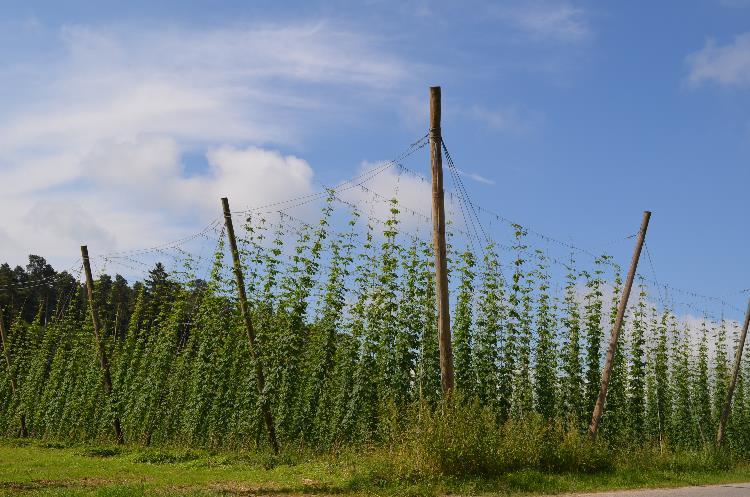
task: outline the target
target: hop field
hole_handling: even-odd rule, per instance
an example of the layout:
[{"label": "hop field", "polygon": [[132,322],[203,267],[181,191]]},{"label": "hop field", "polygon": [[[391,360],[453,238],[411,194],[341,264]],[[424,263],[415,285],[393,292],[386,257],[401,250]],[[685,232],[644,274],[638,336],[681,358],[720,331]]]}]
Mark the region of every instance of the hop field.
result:
[{"label": "hop field", "polygon": [[[432,256],[430,244],[399,232],[399,202],[390,200],[390,216],[377,228],[354,211],[341,223],[329,198],[317,224],[298,223],[294,238],[263,217],[246,217],[239,240],[261,360],[267,373],[264,397],[270,404],[278,436],[285,447],[326,452],[347,447],[398,445],[424,416],[437,416],[441,396]],[[219,231],[207,281],[195,276],[196,261],[187,257],[171,275],[158,263],[143,281],[129,286],[121,276],[98,275],[94,291],[103,324],[105,348],[111,364],[113,391],[111,402],[104,393],[85,294],[73,276],[57,278],[55,286],[27,294],[38,303],[37,315],[7,314],[11,370],[2,367],[0,389],[0,431],[17,435],[22,415],[32,437],[79,442],[111,440],[113,417],[120,417],[126,441],[147,446],[179,446],[210,449],[264,450],[265,439],[253,364],[225,258],[224,233]],[[449,250],[454,291],[453,328],[457,394],[502,432],[509,423],[537,422],[577,436],[585,431],[599,387],[604,332],[610,328],[621,283],[618,268],[608,256],[597,257],[586,271],[566,262],[562,285],[553,282],[550,256],[530,246],[526,230],[513,226],[512,245],[502,251],[493,243],[474,253],[469,247]],[[608,449],[700,449],[712,443],[727,386],[730,326],[725,322],[701,322],[697,342],[669,308],[657,312],[642,284],[638,301],[629,307],[623,340],[617,352],[601,437]],[[744,456],[750,448],[750,398],[744,393],[748,366],[743,366],[730,423],[728,446],[733,455]],[[45,297],[57,295],[55,306]],[[13,394],[11,376],[19,389]]]}]

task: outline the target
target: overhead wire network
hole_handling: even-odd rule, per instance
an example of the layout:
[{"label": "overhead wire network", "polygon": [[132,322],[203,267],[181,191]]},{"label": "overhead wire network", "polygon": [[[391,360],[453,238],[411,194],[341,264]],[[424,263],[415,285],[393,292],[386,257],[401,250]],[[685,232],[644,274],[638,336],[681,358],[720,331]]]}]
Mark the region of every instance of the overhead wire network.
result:
[{"label": "overhead wire network", "polygon": [[[470,219],[467,223],[474,239],[479,239],[479,232],[486,241],[490,239],[483,227],[482,222],[477,213],[482,212],[512,227],[518,227],[531,234],[547,242],[555,244],[572,251],[584,254],[612,266],[619,266],[608,259],[603,259],[592,251],[558,239],[531,228],[523,224],[513,221],[498,213],[477,204],[472,200],[461,178],[461,173],[456,165],[443,139],[442,146],[450,172],[462,203],[465,207],[464,217]],[[664,310],[676,304],[684,306],[708,316],[714,314],[703,308],[693,304],[667,299],[667,292],[671,291],[685,296],[719,305],[724,309],[728,309],[741,313],[742,309],[732,304],[722,297],[710,296],[695,291],[678,288],[668,284],[662,283],[657,279],[653,257],[647,243],[645,244],[646,254],[652,278],[646,277],[641,270],[638,274],[642,281],[648,282],[656,288],[659,302]],[[616,239],[622,241],[634,238],[637,233]],[[555,263],[562,264],[556,257],[548,257]],[[749,288],[739,293],[750,292]],[[723,319],[723,313],[719,320]]]},{"label": "overhead wire network", "polygon": [[[328,187],[322,191],[300,196],[285,200],[239,210],[231,211],[234,213],[245,213],[258,212],[271,209],[269,212],[289,209],[320,200],[325,199],[329,191],[340,193],[357,187],[371,180],[426,146],[428,142],[428,135],[425,135],[409,145],[409,147],[401,154],[395,158],[378,164],[377,165],[362,172],[356,176],[341,182],[334,186]],[[282,208],[278,206],[286,206]],[[280,209],[272,209],[278,207]]]},{"label": "overhead wire network", "polygon": [[[279,223],[266,223],[276,229],[281,229],[289,236],[300,235],[300,227],[312,228],[311,224],[289,213],[293,208],[307,206],[331,196],[337,202],[348,207],[369,220],[383,224],[387,221],[359,208],[355,204],[344,199],[342,193],[355,189],[369,193],[373,198],[380,195],[364,186],[368,182],[425,147],[428,142],[426,134],[409,145],[403,152],[393,159],[383,162],[331,187],[326,187],[321,191],[280,201],[238,210],[233,210],[231,214],[243,216],[266,214],[276,214],[280,216]],[[149,271],[157,260],[170,259],[175,264],[188,257],[205,262],[205,257],[196,253],[196,249],[186,251],[186,247],[197,244],[200,248],[198,241],[215,241],[219,232],[223,227],[223,216],[217,216],[197,232],[177,239],[151,246],[93,254],[91,260],[100,272],[109,264],[119,267],[131,276],[142,278],[148,277]],[[404,206],[398,206],[402,210],[407,210],[425,218],[424,214]],[[416,235],[398,229],[398,233],[415,238]],[[284,264],[292,263],[290,258]]]},{"label": "overhead wire network", "polygon": [[[232,211],[233,215],[245,216],[267,214],[278,214],[282,225],[291,223],[311,229],[312,225],[288,212],[329,198],[372,222],[384,225],[388,221],[374,214],[373,204],[388,204],[393,196],[375,190],[371,183],[386,171],[395,168],[398,172],[396,178],[402,173],[418,178],[426,184],[431,184],[429,179],[405,165],[404,161],[429,144],[429,134],[425,134],[413,142],[402,152],[393,159],[382,162],[332,186],[326,186],[320,191],[262,205]],[[507,251],[513,250],[512,246],[502,243],[490,234],[482,221],[482,215],[516,229],[521,229],[547,243],[559,246],[571,252],[579,253],[613,267],[618,267],[614,262],[601,257],[592,251],[548,235],[478,204],[474,201],[462,179],[461,174],[443,138],[441,145],[454,190],[447,191],[453,209],[450,213],[454,221],[449,223],[449,230],[462,236],[472,251],[484,252],[490,244]],[[91,259],[96,259],[104,264],[114,264],[140,276],[147,274],[152,264],[143,260],[155,255],[162,258],[167,257],[177,262],[189,256],[201,262],[206,258],[184,248],[192,244],[217,240],[216,236],[223,225],[223,217],[217,216],[196,232],[181,238],[148,247],[123,250],[94,255]],[[661,282],[657,278],[652,255],[647,243],[645,248],[650,277],[639,271],[640,280],[655,286],[659,304],[665,309],[669,304],[666,297],[667,292],[677,293],[690,298],[712,303],[734,311],[742,311],[721,297],[708,296],[695,291],[680,289]],[[432,217],[416,208],[399,201],[397,209],[419,219],[420,227],[432,222]],[[26,289],[47,284],[51,281],[60,278],[60,273],[46,281],[25,282],[13,285],[0,286],[0,291],[12,288]],[[429,238],[398,226],[394,231],[415,241],[428,242]],[[569,264],[547,252],[548,259],[555,264],[564,265]],[[636,234],[629,234],[612,242],[632,239]],[[361,195],[353,199],[346,195],[357,190]],[[369,212],[361,206],[362,202],[370,204]],[[736,293],[740,295],[748,293],[750,289],[745,289]],[[80,266],[80,258],[73,266]],[[289,226],[283,226],[289,235]]]}]

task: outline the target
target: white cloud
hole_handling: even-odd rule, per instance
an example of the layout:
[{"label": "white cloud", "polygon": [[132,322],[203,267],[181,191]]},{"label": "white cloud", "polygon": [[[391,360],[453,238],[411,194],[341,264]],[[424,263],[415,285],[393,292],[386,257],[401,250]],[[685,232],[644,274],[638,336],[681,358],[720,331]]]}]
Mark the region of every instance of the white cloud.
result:
[{"label": "white cloud", "polygon": [[[241,149],[229,146],[223,146],[209,151],[208,157],[213,179],[199,178],[192,183],[197,193],[204,193],[212,187],[216,193],[223,192],[239,199],[245,198],[246,207],[257,207],[282,199],[294,198],[311,193],[312,187],[313,171],[306,161],[293,156],[283,156],[278,152],[252,147]],[[253,191],[253,196],[248,198],[245,191]]]},{"label": "white cloud", "polygon": [[114,243],[114,237],[111,231],[100,225],[90,212],[74,202],[59,200],[43,200],[33,205],[26,215],[25,220],[31,228],[40,233],[44,233],[55,239],[68,239],[74,242],[79,241],[87,243],[93,243],[99,246],[111,247]]},{"label": "white cloud", "polygon": [[711,82],[726,86],[745,86],[750,85],[750,33],[744,33],[735,37],[733,41],[723,46],[719,45],[713,40],[708,40],[702,49],[687,56],[686,61],[689,68],[688,82],[695,86]]},{"label": "white cloud", "polygon": [[590,38],[592,33],[588,20],[588,14],[584,9],[565,3],[539,2],[523,2],[514,6],[503,5],[494,10],[497,16],[512,23],[534,40],[573,43],[581,42]]},{"label": "white cloud", "polygon": [[509,133],[521,134],[526,133],[533,129],[544,119],[537,113],[526,111],[521,111],[515,108],[493,109],[478,105],[473,105],[463,112],[469,118],[482,124],[491,130]]},{"label": "white cloud", "polygon": [[[15,99],[0,96],[6,110],[0,118],[0,208],[4,214],[0,230],[5,260],[21,264],[28,252],[40,253],[59,265],[76,258],[79,244],[89,242],[93,253],[154,245],[189,233],[219,214],[219,196],[229,196],[234,209],[265,204],[308,193],[314,189],[312,167],[302,159],[272,150],[273,145],[298,145],[307,127],[323,118],[318,111],[325,102],[327,116],[337,116],[347,108],[349,100],[363,101],[387,98],[410,76],[403,61],[378,47],[377,40],[323,23],[278,26],[266,25],[203,30],[172,27],[155,29],[68,27],[61,30],[59,54],[52,63],[24,61],[24,69],[9,90]],[[205,164],[198,172],[186,172],[185,154],[204,158]]]},{"label": "white cloud", "polygon": [[459,174],[475,181],[488,185],[495,185],[495,181],[491,179],[487,178],[476,173],[464,171],[460,169],[458,169]]},{"label": "white cloud", "polygon": [[[431,243],[432,231],[432,181],[426,177],[405,173],[394,167],[390,167],[371,177],[363,187],[356,186],[343,190],[340,195],[345,201],[358,205],[365,214],[383,222],[390,217],[390,205],[382,200],[394,198],[398,199],[399,221],[399,230],[410,236],[416,236]],[[446,221],[449,225],[448,230],[464,237],[468,236],[467,217],[469,212],[462,212],[461,200],[454,194],[448,169],[444,168],[444,180]],[[382,163],[362,162],[360,169],[360,173],[377,169]],[[468,174],[472,179],[483,182],[490,181],[478,175]]]},{"label": "white cloud", "polygon": [[[421,178],[409,175],[399,174],[397,169],[390,167],[375,175],[367,176],[372,178],[362,187],[356,186],[342,191],[341,197],[348,202],[361,206],[361,210],[366,214],[382,221],[387,220],[390,215],[390,205],[384,199],[398,198],[398,207],[401,212],[399,218],[402,230],[425,235],[429,232],[431,209],[431,184]],[[385,163],[377,163],[363,162],[360,167],[360,173],[367,171],[380,171],[379,167]]]}]

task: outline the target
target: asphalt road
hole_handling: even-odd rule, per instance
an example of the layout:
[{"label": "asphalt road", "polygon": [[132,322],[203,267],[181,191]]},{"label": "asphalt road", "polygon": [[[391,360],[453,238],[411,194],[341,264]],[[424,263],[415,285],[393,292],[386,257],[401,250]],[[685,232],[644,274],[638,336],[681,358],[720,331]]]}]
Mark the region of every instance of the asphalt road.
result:
[{"label": "asphalt road", "polygon": [[750,483],[735,483],[722,485],[678,488],[670,489],[656,489],[636,490],[583,494],[574,494],[578,497],[750,497]]}]

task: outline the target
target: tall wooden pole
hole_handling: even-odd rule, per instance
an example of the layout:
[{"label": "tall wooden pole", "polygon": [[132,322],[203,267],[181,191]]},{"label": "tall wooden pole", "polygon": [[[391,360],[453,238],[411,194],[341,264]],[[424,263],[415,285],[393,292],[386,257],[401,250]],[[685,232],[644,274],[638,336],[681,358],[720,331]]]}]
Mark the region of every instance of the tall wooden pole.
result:
[{"label": "tall wooden pole", "polygon": [[276,436],[275,428],[269,403],[265,391],[265,379],[260,355],[257,344],[253,325],[246,294],[244,281],[239,254],[236,241],[228,198],[221,199],[233,261],[235,277],[238,290],[239,305],[246,329],[250,352],[255,368],[256,382],[261,404],[261,409],[267,431],[269,442],[275,454],[279,452],[279,448]]},{"label": "tall wooden pole", "polygon": [[717,433],[716,442],[717,446],[721,446],[725,435],[726,427],[730,413],[733,395],[736,385],[741,364],[742,356],[747,333],[750,322],[750,301],[749,301],[744,323],[742,328],[736,353],[733,371],[725,403],[720,420],[720,424]]},{"label": "tall wooden pole", "polygon": [[[10,356],[9,345],[5,331],[3,319],[3,313],[1,308],[0,310],[0,341],[2,344],[4,354],[11,386],[11,392],[13,396],[18,396],[18,389],[17,380],[12,369],[12,364]],[[22,411],[20,414],[20,433],[22,437],[27,437],[28,433],[25,415]]]},{"label": "tall wooden pole", "polygon": [[642,221],[630,267],[621,298],[618,306],[616,318],[612,330],[601,379],[600,390],[593,412],[591,423],[589,427],[589,434],[592,439],[596,439],[603,411],[607,393],[609,381],[617,348],[618,336],[623,323],[624,317],[635,276],[637,267],[644,242],[651,214],[651,211],[644,211]]},{"label": "tall wooden pole", "polygon": [[454,388],[454,375],[450,323],[446,240],[442,158],[441,117],[441,87],[430,87],[430,126],[429,131],[432,177],[432,200],[433,240],[435,256],[435,275],[440,363],[442,393],[447,394]]},{"label": "tall wooden pole", "polygon": [[[81,246],[81,251],[86,280],[87,295],[97,349],[102,372],[104,389],[111,405],[115,405],[113,401],[113,389],[110,368],[103,339],[102,332],[94,298],[94,286],[87,246]],[[115,433],[118,445],[124,443],[124,439],[118,412],[115,412],[113,421]]]}]

